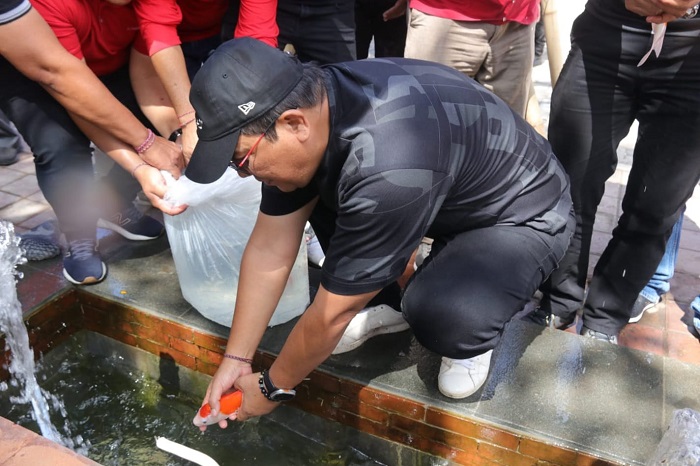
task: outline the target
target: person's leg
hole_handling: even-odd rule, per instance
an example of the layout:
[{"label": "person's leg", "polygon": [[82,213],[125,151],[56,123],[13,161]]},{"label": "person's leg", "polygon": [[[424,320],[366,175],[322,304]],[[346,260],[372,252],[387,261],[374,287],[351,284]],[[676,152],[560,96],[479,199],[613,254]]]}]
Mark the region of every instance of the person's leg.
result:
[{"label": "person's leg", "polygon": [[221,43],[220,35],[217,35],[212,37],[190,42],[182,43],[181,48],[183,53],[188,74],[190,81],[194,79],[194,77],[212,51],[216,49]]},{"label": "person's leg", "polygon": [[374,33],[372,16],[374,13],[373,3],[366,0],[356,0],[355,5],[355,27],[356,55],[357,59],[363,59],[368,58],[369,49]]},{"label": "person's leg", "polygon": [[683,213],[674,226],[671,235],[666,244],[666,248],[664,254],[651,279],[642,290],[636,300],[631,311],[629,322],[632,323],[638,322],[646,311],[650,309],[660,302],[662,296],[670,290],[670,281],[674,274],[679,247],[683,221]]},{"label": "person's leg", "polygon": [[37,180],[43,194],[53,209],[68,245],[64,260],[64,276],[74,284],[96,283],[102,280],[106,273],[106,267],[96,250],[96,232],[97,212],[94,206],[94,177],[91,148],[88,140],[72,121],[66,111],[47,93],[39,86],[33,83],[17,83],[19,91],[11,98],[1,103],[3,108],[28,143],[34,155]]},{"label": "person's leg", "polygon": [[[589,263],[589,255],[594,223],[598,206],[603,196],[607,179],[614,173],[617,160],[616,149],[629,130],[634,118],[633,107],[632,82],[619,74],[617,64],[619,60],[619,31],[604,26],[584,12],[576,21],[572,30],[572,48],[553,91],[548,135],[552,148],[570,178],[572,198],[577,220],[576,229],[568,250],[559,267],[542,287],[543,295],[541,305],[544,310],[553,314],[558,328],[571,325],[583,303]],[[600,40],[610,45],[603,49],[599,48]]]},{"label": "person's leg", "polygon": [[475,76],[476,80],[504,100],[514,110],[521,116],[525,116],[529,94],[534,54],[534,25],[525,25],[514,22],[510,22],[498,27],[495,34],[489,40],[489,52],[481,68]]},{"label": "person's leg", "polygon": [[[134,202],[138,193],[141,189],[139,182],[118,164],[114,163],[106,175],[100,179],[101,193],[101,208],[98,226],[112,230],[130,240],[140,241],[155,239],[162,235],[165,227],[158,221],[148,215],[144,215],[135,207]],[[156,132],[154,127],[140,109],[131,85],[126,67],[107,76],[101,77],[102,81],[115,97],[127,108],[147,127]]]},{"label": "person's leg", "polygon": [[295,48],[297,55],[302,62],[315,61],[321,64],[335,63],[356,60],[354,2],[350,0],[314,2],[305,0],[290,0],[278,3],[277,17],[280,33],[278,37],[278,45],[282,48],[287,44],[292,44]]},{"label": "person's leg", "polygon": [[373,28],[375,45],[375,57],[403,57],[406,42],[407,30],[407,19],[405,15],[385,22],[382,16],[383,12],[390,8],[395,2],[392,0],[379,3],[375,16],[373,18],[374,24]]},{"label": "person's leg", "polygon": [[[498,226],[468,231],[451,238],[435,238],[430,254],[407,284],[402,301],[402,310],[417,339],[424,347],[444,357],[438,386],[447,397],[462,398],[475,392],[486,379],[490,354],[500,340],[504,326],[531,298],[537,288],[557,266],[567,247],[574,223],[573,215],[567,227],[554,236],[522,226]],[[481,359],[482,355],[487,355],[486,366],[472,363]]]},{"label": "person's leg", "polygon": [[489,52],[488,38],[496,31],[496,26],[483,23],[459,22],[429,15],[417,10],[411,9],[404,56],[409,58],[433,61],[454,68],[468,76],[474,78],[485,60]]},{"label": "person's leg", "polygon": [[[700,178],[700,134],[695,130],[700,124],[700,46],[696,39],[683,36],[668,36],[664,44],[669,49],[663,60],[643,74],[638,85],[638,106],[639,134],[633,156],[633,163],[622,204],[622,214],[612,237],[595,268],[584,310],[584,325],[594,330],[611,335],[617,334],[628,321],[633,304],[642,288],[648,283],[666,250],[666,242]],[[623,35],[623,43],[644,52],[648,43],[635,44],[636,36],[630,33]]]}]

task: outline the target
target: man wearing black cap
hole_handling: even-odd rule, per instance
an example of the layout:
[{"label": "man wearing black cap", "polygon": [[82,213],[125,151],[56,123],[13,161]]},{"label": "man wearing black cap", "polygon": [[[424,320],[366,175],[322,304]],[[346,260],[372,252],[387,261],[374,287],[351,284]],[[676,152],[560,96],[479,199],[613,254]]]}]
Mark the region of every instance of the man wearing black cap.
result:
[{"label": "man wearing black cap", "polygon": [[[364,60],[325,66],[301,65],[295,58],[251,39],[237,39],[220,46],[195,77],[190,97],[198,117],[199,141],[185,175],[204,184],[218,179],[229,165],[243,176],[252,175],[264,183],[260,213],[242,259],[237,300],[225,357],[209,387],[207,398],[216,412],[221,393],[234,385],[245,393],[237,418],[242,420],[271,411],[276,403],[294,397],[294,387],[332,353],[354,316],[403,273],[413,251],[426,235],[434,239],[433,250],[408,283],[399,305],[420,344],[444,357],[437,384],[444,395],[460,399],[477,391],[487,378],[491,355],[505,325],[529,300],[539,285],[553,270],[566,249],[573,227],[567,178],[545,139],[493,94],[455,70],[434,63],[401,59]],[[320,287],[314,300],[300,318],[270,370],[254,375],[249,365],[279,299],[295,259],[305,224],[309,217],[327,252]]]}]

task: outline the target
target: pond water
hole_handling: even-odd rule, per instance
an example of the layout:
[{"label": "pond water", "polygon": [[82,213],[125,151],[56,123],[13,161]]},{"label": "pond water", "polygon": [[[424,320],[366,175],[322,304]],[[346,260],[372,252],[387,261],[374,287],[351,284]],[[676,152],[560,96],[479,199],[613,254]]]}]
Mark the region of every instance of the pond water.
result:
[{"label": "pond water", "polygon": [[[436,465],[446,463],[431,456],[287,406],[281,406],[270,415],[243,423],[231,423],[225,431],[215,426],[202,433],[191,422],[201,402],[208,378],[175,365],[171,362],[90,332],[79,332],[71,341],[50,352],[38,365],[37,377],[42,387],[61,399],[65,405],[65,417],[56,414],[54,421],[68,423],[72,432],[80,433],[88,449],[87,456],[102,465],[190,465],[195,464],[156,448],[156,437],[162,437],[202,452],[221,465],[349,465],[366,466],[384,464]],[[38,433],[38,426],[26,404],[13,404],[9,401],[16,387],[4,383],[5,393],[0,392],[0,410],[6,418]],[[143,358],[152,359],[144,364]]]}]

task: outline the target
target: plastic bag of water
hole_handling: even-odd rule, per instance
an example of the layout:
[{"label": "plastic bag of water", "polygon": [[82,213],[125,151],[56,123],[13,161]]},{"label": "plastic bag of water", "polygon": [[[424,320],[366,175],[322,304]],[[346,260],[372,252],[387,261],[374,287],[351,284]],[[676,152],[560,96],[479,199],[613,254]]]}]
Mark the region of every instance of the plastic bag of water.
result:
[{"label": "plastic bag of water", "polygon": [[[260,182],[251,177],[240,178],[234,170],[226,170],[225,174],[217,181],[206,185],[195,183],[183,176],[176,181],[167,172],[163,172],[168,184],[166,199],[174,205],[188,204],[188,209],[177,216],[164,215],[164,221],[183,297],[205,317],[227,327],[231,325],[237,291],[241,258],[258,213],[261,194]],[[309,304],[309,288],[306,243],[302,241],[298,255],[279,304],[270,322],[271,326],[284,323],[301,314]]]}]

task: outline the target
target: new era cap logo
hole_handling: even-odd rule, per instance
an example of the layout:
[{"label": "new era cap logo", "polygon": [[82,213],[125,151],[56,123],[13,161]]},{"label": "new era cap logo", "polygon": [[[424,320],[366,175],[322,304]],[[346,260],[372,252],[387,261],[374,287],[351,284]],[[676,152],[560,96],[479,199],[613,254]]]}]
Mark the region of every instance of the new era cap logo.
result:
[{"label": "new era cap logo", "polygon": [[255,107],[255,103],[251,101],[250,102],[243,104],[239,105],[238,108],[246,115]]}]

